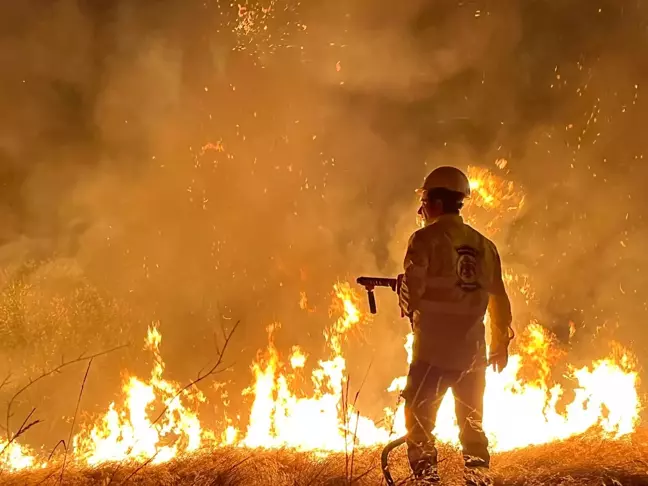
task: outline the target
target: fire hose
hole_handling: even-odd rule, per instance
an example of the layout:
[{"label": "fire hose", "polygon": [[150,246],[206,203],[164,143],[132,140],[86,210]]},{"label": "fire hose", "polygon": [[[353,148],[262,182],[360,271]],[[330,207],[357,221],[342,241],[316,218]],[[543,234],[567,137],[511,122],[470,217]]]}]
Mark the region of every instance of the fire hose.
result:
[{"label": "fire hose", "polygon": [[386,482],[388,486],[395,486],[396,484],[389,470],[388,457],[390,452],[394,449],[407,442],[407,434],[388,443],[384,448],[381,454],[381,469]]}]

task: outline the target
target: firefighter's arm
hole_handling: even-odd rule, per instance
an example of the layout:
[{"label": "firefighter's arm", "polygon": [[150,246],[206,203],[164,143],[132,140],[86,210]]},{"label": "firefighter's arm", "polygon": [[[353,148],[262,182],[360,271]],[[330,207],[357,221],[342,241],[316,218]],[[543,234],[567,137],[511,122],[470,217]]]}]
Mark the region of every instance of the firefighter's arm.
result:
[{"label": "firefighter's arm", "polygon": [[512,320],[512,314],[510,301],[506,291],[502,276],[501,262],[498,254],[496,254],[495,267],[495,272],[493,284],[489,297],[489,301],[488,310],[490,318],[490,324],[491,342],[490,349],[491,361],[498,372],[506,366],[508,359],[508,347],[513,335],[511,326]]},{"label": "firefighter's arm", "polygon": [[422,240],[421,232],[416,232],[410,237],[404,261],[404,272],[401,282],[399,292],[399,304],[405,316],[411,318],[414,312],[418,309],[419,303],[424,292],[429,260],[427,245]]}]

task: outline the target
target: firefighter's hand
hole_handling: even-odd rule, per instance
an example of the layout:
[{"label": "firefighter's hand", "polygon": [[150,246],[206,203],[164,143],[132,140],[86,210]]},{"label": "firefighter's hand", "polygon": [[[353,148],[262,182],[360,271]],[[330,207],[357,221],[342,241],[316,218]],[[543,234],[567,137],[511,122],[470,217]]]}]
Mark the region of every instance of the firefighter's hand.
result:
[{"label": "firefighter's hand", "polygon": [[488,363],[497,373],[501,373],[506,367],[508,363],[508,352],[507,348],[502,350],[498,350],[490,353]]}]

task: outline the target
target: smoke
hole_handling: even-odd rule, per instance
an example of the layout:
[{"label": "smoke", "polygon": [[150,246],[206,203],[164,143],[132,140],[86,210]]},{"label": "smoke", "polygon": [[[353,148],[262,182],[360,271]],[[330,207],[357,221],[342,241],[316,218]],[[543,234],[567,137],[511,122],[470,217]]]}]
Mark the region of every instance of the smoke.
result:
[{"label": "smoke", "polygon": [[[406,240],[415,225],[414,187],[439,163],[493,167],[497,158],[508,159],[507,177],[526,189],[526,211],[496,238],[505,264],[530,275],[536,294],[536,317],[560,334],[571,319],[578,325],[574,353],[592,359],[591,337],[605,324],[608,334],[646,358],[646,333],[639,327],[646,317],[644,244],[646,240],[642,122],[647,114],[642,92],[647,47],[641,26],[647,15],[642,5],[609,1],[414,2],[382,9],[373,2],[247,2],[238,6],[217,2],[76,2],[12,2],[2,6],[0,101],[0,230],[3,296],[0,355],[15,374],[49,365],[61,358],[130,341],[130,349],[102,359],[87,385],[88,408],[100,410],[119,390],[119,369],[146,374],[147,363],[141,361],[146,325],[159,320],[163,352],[172,379],[192,377],[215,352],[213,338],[222,325],[243,322],[232,348],[233,370],[222,377],[236,390],[249,383],[248,364],[267,342],[266,325],[282,322],[276,341],[280,348],[299,343],[316,355],[324,353],[322,338],[333,282],[361,275],[398,273]],[[404,353],[399,344],[407,329],[389,295],[378,295],[381,314],[365,333],[362,347],[352,345],[351,378],[357,385],[371,363],[369,380],[361,392],[369,404],[389,405],[382,391],[403,365]],[[78,379],[65,375],[40,384],[25,401],[38,401],[55,416],[73,411]],[[50,441],[61,432],[54,425],[33,440]],[[302,291],[316,312],[307,313],[298,306]]]}]

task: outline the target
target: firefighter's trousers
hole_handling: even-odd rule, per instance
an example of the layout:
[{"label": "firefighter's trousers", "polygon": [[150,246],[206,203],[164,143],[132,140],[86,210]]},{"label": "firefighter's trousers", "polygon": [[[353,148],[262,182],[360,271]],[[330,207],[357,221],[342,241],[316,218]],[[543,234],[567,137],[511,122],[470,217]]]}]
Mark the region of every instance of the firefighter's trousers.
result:
[{"label": "firefighter's trousers", "polygon": [[437,452],[432,434],[440,404],[448,389],[451,388],[455,399],[455,411],[460,431],[459,437],[466,465],[478,463],[488,466],[490,461],[487,438],[482,428],[483,402],[485,387],[485,368],[467,371],[444,370],[419,361],[411,364],[406,387],[403,393],[405,400],[405,417],[408,434],[408,457],[413,470],[430,467],[437,464]]}]

